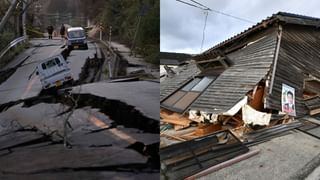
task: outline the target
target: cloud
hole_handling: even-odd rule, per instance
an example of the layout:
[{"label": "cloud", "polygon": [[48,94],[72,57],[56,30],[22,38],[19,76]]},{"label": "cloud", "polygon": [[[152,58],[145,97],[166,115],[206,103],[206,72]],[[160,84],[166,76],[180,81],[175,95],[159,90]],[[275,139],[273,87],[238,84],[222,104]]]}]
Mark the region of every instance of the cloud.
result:
[{"label": "cloud", "polygon": [[[286,0],[271,0],[267,1],[255,0],[223,0],[199,0],[197,1],[213,9],[238,17],[244,18],[254,22],[254,24],[247,23],[221,14],[210,12],[208,16],[205,34],[204,50],[208,49],[221,42],[241,32],[255,24],[277,12],[282,11],[305,15],[309,16],[320,17],[320,12],[317,7],[320,7],[320,2],[316,0],[309,0],[308,2],[299,0],[292,0],[289,2]],[[191,53],[195,54],[200,52],[205,16],[203,11],[194,7],[189,6],[173,0],[161,0],[160,3],[160,50],[163,51]],[[192,2],[188,0],[183,0],[186,2]]]}]

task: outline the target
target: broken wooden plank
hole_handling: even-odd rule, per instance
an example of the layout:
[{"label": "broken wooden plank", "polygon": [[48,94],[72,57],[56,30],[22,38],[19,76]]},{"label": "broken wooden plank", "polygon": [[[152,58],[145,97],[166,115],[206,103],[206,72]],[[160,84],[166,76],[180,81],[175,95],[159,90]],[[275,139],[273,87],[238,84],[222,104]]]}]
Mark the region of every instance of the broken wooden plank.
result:
[{"label": "broken wooden plank", "polygon": [[214,59],[205,60],[199,61],[194,62],[197,64],[207,63],[210,62],[214,62],[219,61],[223,59],[225,59],[225,57],[219,57],[221,56],[218,57]]},{"label": "broken wooden plank", "polygon": [[189,126],[189,125],[191,121],[189,121],[181,119],[161,119],[162,122],[171,123],[172,124],[184,126]]},{"label": "broken wooden plank", "polygon": [[[237,138],[227,131],[221,131],[216,133],[190,141],[183,142],[161,149],[160,150],[160,154],[161,168],[163,167],[166,169],[162,169],[162,175],[169,179],[183,179],[199,172],[210,167],[245,153],[250,150],[242,144]],[[221,145],[218,139],[218,137],[227,135],[229,138],[228,144]]]},{"label": "broken wooden plank", "polygon": [[315,115],[320,113],[320,108],[316,109],[314,109],[309,111],[309,115]]},{"label": "broken wooden plank", "polygon": [[190,140],[200,137],[196,135],[195,136],[195,132],[192,132],[181,136],[180,137],[186,140]]},{"label": "broken wooden plank", "polygon": [[164,122],[170,123],[172,124],[179,125],[183,126],[188,127],[189,125],[192,121],[190,120],[186,117],[180,114],[176,113],[169,112],[167,111],[161,110],[160,113],[160,117],[162,118],[161,121]]},{"label": "broken wooden plank", "polygon": [[232,117],[233,116],[226,116],[228,117],[225,116],[222,122],[222,125],[226,125],[228,122]]},{"label": "broken wooden plank", "polygon": [[185,128],[190,127],[188,126],[178,125],[174,124],[174,130],[179,131],[177,130],[181,130]]},{"label": "broken wooden plank", "polygon": [[320,120],[318,120],[314,118],[308,117],[307,117],[303,118],[303,119],[311,122],[315,124],[320,125]]},{"label": "broken wooden plank", "polygon": [[172,135],[162,132],[161,134],[160,132],[160,136],[165,136],[176,140],[183,141],[187,141],[185,139]]},{"label": "broken wooden plank", "polygon": [[198,136],[206,135],[217,131],[222,129],[221,125],[217,124],[204,124],[206,125],[201,125],[196,129],[194,134]]}]

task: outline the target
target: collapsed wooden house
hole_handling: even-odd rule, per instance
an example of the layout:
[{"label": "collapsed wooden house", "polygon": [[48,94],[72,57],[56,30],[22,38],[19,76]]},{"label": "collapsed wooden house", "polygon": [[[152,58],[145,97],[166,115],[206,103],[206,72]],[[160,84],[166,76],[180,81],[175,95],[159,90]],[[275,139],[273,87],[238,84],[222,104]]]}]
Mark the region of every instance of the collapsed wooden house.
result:
[{"label": "collapsed wooden house", "polygon": [[[320,114],[320,19],[283,12],[279,12],[264,20],[250,28],[194,57],[189,64],[178,69],[174,77],[168,78],[161,82],[160,95],[161,110],[160,115],[163,125],[168,123],[173,125],[176,130],[183,129],[196,122],[198,126],[192,133],[185,136],[178,136],[162,133],[162,135],[178,140],[185,141],[215,132],[220,130],[231,129],[241,140],[246,132],[256,134],[250,138],[259,136],[254,131],[256,126],[259,130],[274,126],[284,125],[285,129],[295,128],[298,123],[291,121],[310,115]],[[247,140],[251,137],[245,136]]]}]

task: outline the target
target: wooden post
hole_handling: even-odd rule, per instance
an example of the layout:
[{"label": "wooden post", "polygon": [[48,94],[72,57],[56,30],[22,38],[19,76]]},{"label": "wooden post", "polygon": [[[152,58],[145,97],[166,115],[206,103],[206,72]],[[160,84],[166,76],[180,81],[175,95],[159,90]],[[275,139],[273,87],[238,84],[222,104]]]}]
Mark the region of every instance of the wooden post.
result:
[{"label": "wooden post", "polygon": [[282,35],[282,27],[283,26],[279,25],[278,38],[278,40],[275,54],[275,58],[273,64],[273,68],[270,84],[269,90],[269,94],[272,94],[272,92],[274,81],[276,68],[279,54],[280,46]]}]

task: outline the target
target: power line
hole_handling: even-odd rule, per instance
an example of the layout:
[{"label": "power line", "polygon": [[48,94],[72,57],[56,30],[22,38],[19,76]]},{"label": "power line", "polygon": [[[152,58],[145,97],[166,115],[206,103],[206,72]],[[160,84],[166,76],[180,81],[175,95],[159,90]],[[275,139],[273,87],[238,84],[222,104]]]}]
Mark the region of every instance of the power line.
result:
[{"label": "power line", "polygon": [[210,10],[210,8],[209,8],[206,6],[205,6],[202,4],[196,1],[192,0],[189,0],[205,8],[207,9],[205,10]]},{"label": "power line", "polygon": [[243,18],[238,17],[228,14],[215,10],[211,9],[208,10],[218,13],[219,14],[221,14],[232,18],[237,19],[241,21],[243,21],[248,23],[255,24],[253,21],[247,20]]},{"label": "power line", "polygon": [[[229,17],[242,21],[247,23],[254,24],[255,24],[254,22],[240,17],[234,16],[230,14],[225,13],[214,9],[212,9],[194,0],[189,0],[192,2],[196,4],[198,5],[196,5],[180,0],[175,0],[177,1],[185,4],[188,5],[204,10],[215,12],[215,13],[223,15]],[[199,5],[203,7],[196,6]]]},{"label": "power line", "polygon": [[[205,31],[207,22],[208,14],[209,14],[208,12],[210,11],[227,16],[235,19],[249,23],[254,24],[254,22],[238,17],[232,15],[216,10],[210,8],[194,0],[190,0],[192,3],[187,2],[180,0],[175,0],[177,1],[190,6],[195,7],[204,11],[205,11],[205,20],[202,35],[202,39],[201,44],[200,53],[202,52],[203,46],[205,39]],[[193,2],[195,4],[192,4]]]},{"label": "power line", "polygon": [[204,10],[208,10],[209,9],[205,9],[198,6],[194,5],[190,3],[185,2],[181,0],[175,0],[177,1],[191,6]]}]

